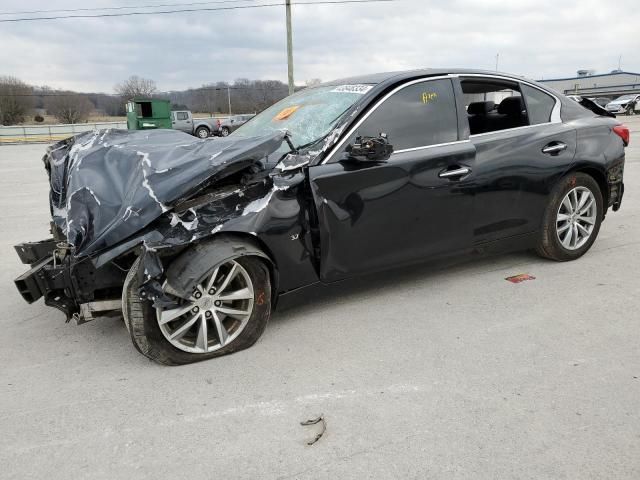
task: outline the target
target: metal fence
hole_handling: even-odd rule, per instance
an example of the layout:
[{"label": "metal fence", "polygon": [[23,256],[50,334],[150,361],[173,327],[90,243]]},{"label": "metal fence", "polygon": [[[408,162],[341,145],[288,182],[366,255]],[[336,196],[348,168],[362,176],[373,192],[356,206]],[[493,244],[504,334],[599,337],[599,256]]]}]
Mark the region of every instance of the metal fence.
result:
[{"label": "metal fence", "polygon": [[0,127],[0,144],[31,143],[45,143],[58,141],[72,136],[79,133],[100,129],[127,129],[127,122],[95,122],[93,123],[73,124],[51,125],[5,126]]}]

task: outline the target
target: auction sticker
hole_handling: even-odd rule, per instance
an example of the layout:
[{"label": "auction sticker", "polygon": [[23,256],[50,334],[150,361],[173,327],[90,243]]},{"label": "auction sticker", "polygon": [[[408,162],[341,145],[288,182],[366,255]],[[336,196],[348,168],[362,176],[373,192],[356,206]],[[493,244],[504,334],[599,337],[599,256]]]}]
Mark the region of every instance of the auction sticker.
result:
[{"label": "auction sticker", "polygon": [[353,85],[342,85],[335,88],[330,92],[337,93],[352,93],[359,94],[363,95],[372,89],[373,87],[372,85],[358,84]]},{"label": "auction sticker", "polygon": [[279,112],[274,118],[274,120],[285,120],[287,119],[297,111],[300,107],[300,105],[293,105],[295,106],[288,107]]}]

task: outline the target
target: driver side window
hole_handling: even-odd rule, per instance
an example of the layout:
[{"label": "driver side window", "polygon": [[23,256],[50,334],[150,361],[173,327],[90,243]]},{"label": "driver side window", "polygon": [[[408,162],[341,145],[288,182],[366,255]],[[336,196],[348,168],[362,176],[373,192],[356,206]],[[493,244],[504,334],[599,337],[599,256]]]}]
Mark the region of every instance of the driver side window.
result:
[{"label": "driver side window", "polygon": [[358,136],[378,137],[380,133],[385,133],[395,152],[402,150],[451,142],[458,140],[457,114],[453,87],[450,79],[440,79],[426,81],[407,86],[394,94],[382,103],[357,129],[346,144],[352,144]]}]

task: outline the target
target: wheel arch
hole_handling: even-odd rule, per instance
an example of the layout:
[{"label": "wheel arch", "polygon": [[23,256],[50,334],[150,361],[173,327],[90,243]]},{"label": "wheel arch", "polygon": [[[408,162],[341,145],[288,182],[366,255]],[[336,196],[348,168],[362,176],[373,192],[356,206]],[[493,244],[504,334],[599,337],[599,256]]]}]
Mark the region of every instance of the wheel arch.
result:
[{"label": "wheel arch", "polygon": [[205,129],[209,134],[210,135],[212,131],[210,127],[208,125],[204,124],[200,124],[195,127],[195,131],[196,133],[201,129]]},{"label": "wheel arch", "polygon": [[582,173],[591,176],[595,180],[599,187],[602,195],[603,205],[603,216],[606,211],[608,207],[609,201],[609,189],[605,172],[601,169],[591,165],[578,165],[569,171],[568,174],[575,173]]},{"label": "wheel arch", "polygon": [[[182,252],[170,263],[166,270],[167,283],[176,291],[185,294],[191,291],[199,280],[213,266],[227,259],[248,256],[260,257],[267,267],[271,283],[272,309],[276,306],[278,295],[279,272],[273,256],[269,249],[259,238],[247,233],[225,233],[217,234],[202,241]],[[208,260],[203,262],[193,260],[204,257]]]}]

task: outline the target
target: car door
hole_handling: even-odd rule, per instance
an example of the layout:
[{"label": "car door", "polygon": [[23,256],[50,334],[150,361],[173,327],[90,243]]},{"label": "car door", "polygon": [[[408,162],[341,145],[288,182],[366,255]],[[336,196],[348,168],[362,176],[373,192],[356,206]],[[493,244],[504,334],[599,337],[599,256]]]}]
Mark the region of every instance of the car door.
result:
[{"label": "car door", "polygon": [[[309,168],[309,177],[318,219],[320,244],[320,276],[322,281],[331,282],[354,275],[398,265],[469,247],[471,242],[470,220],[472,201],[466,187],[472,174],[475,152],[471,142],[460,140],[457,106],[452,81],[448,78],[415,80],[399,86],[370,108],[349,131],[323,163]],[[382,131],[396,150],[387,161],[378,163],[350,160],[346,147],[354,143],[357,137],[368,136],[377,137]]]},{"label": "car door", "polygon": [[189,112],[183,111],[173,111],[172,114],[172,125],[173,129],[180,130],[188,133],[192,133],[193,127],[192,121],[190,117]]},{"label": "car door", "polygon": [[529,234],[539,230],[550,191],[558,180],[569,168],[575,156],[577,135],[575,130],[561,122],[559,114],[559,100],[533,85],[520,83],[518,87],[523,98],[523,114],[526,125],[473,135],[469,137],[476,151],[472,190],[474,198],[473,207],[473,242],[475,246],[496,240]]}]

